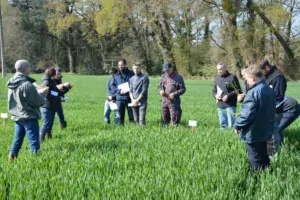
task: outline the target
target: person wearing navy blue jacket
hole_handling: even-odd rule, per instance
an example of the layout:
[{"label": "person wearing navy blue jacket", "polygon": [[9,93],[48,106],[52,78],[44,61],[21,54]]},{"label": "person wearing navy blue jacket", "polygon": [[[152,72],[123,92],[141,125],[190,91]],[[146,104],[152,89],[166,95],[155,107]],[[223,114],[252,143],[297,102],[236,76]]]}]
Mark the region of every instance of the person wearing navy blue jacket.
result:
[{"label": "person wearing navy blue jacket", "polygon": [[239,138],[245,142],[247,146],[248,152],[248,159],[250,164],[250,168],[252,172],[260,171],[263,170],[270,165],[270,161],[267,149],[267,142],[272,138],[274,127],[274,118],[276,110],[275,92],[266,84],[261,70],[254,64],[245,70],[245,78],[250,87],[244,99],[240,112],[240,114],[236,120],[234,125],[235,129],[235,133],[239,135]]},{"label": "person wearing navy blue jacket", "polygon": [[128,105],[131,101],[129,94],[129,91],[126,91],[122,89],[119,89],[118,86],[124,83],[128,82],[128,85],[131,77],[135,75],[133,71],[128,69],[126,65],[126,59],[122,59],[118,62],[119,70],[112,79],[114,80],[110,82],[110,91],[113,96],[116,96],[116,104],[117,104],[120,117],[120,124],[124,126],[125,112],[126,107],[127,109],[130,122],[134,122],[132,110]]},{"label": "person wearing navy blue jacket", "polygon": [[264,59],[259,62],[259,66],[260,68],[263,72],[265,79],[266,83],[273,89],[276,94],[276,111],[274,123],[274,134],[272,138],[268,143],[268,151],[271,156],[278,152],[280,144],[283,142],[283,136],[279,130],[279,125],[281,120],[283,116],[283,103],[286,101],[285,94],[287,87],[287,85],[286,80],[283,74],[280,70],[278,70],[276,66],[270,65],[269,61],[266,59]]}]

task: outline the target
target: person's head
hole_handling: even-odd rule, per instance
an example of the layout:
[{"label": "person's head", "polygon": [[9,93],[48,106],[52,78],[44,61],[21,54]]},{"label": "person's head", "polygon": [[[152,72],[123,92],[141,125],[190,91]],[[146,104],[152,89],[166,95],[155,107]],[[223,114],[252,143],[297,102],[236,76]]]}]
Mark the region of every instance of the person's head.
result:
[{"label": "person's head", "polygon": [[258,67],[262,70],[264,76],[268,75],[271,69],[271,66],[268,60],[267,59],[263,59],[258,63]]},{"label": "person's head", "polygon": [[116,68],[111,68],[110,73],[109,71],[110,75],[114,76],[112,75],[115,75],[118,71],[118,69]]},{"label": "person's head", "polygon": [[246,70],[245,68],[244,75],[245,79],[250,86],[251,86],[261,80],[263,76],[263,72],[260,68],[260,67],[256,65],[253,65],[249,66]]},{"label": "person's head", "polygon": [[244,77],[246,69],[249,67],[247,66],[245,66],[241,68],[241,74],[243,79],[245,80],[245,77]]},{"label": "person's head", "polygon": [[62,69],[59,67],[56,67],[55,69],[56,73],[55,77],[53,78],[57,80],[61,79],[62,74],[61,76]]},{"label": "person's head", "polygon": [[126,69],[126,65],[127,63],[125,59],[121,59],[118,63],[118,66],[121,71],[125,70]]},{"label": "person's head", "polygon": [[17,72],[29,75],[30,73],[30,65],[28,61],[24,60],[18,60],[17,62],[16,60],[15,66],[16,72]]},{"label": "person's head", "polygon": [[53,79],[54,79],[56,75],[56,71],[54,67],[48,67],[45,71],[45,75],[51,77]]},{"label": "person's head", "polygon": [[133,70],[135,75],[139,75],[141,72],[141,64],[139,63],[135,63],[133,66]]},{"label": "person's head", "polygon": [[220,76],[225,75],[227,71],[227,67],[225,63],[221,62],[217,65],[217,71]]},{"label": "person's head", "polygon": [[163,67],[162,71],[166,73],[164,74],[168,74],[169,75],[173,73],[174,71],[173,65],[169,62],[165,62],[163,66]]}]

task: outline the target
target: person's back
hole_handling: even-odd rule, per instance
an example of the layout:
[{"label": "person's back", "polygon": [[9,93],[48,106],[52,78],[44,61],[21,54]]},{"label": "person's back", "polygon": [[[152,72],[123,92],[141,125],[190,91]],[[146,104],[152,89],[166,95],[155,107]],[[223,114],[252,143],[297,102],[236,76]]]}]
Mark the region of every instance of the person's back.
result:
[{"label": "person's back", "polygon": [[241,111],[241,116],[243,112],[249,112],[246,110],[251,109],[256,110],[252,117],[252,122],[242,131],[240,135],[240,139],[244,140],[251,143],[255,142],[264,141],[268,141],[272,137],[276,102],[275,101],[275,94],[273,90],[262,80],[255,85],[255,86],[250,88],[244,100],[243,105]]},{"label": "person's back", "polygon": [[45,99],[37,93],[36,88],[32,84],[35,80],[24,74],[18,72],[7,82],[8,92],[8,107],[9,113],[12,115],[12,119],[15,121],[23,120],[38,119],[40,118],[39,108],[45,104]]}]

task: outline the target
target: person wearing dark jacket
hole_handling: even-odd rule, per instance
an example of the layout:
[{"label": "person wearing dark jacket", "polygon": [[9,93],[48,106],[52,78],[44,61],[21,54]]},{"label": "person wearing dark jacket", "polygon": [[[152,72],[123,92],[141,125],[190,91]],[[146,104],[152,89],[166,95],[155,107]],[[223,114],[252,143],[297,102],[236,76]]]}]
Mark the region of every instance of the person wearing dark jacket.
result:
[{"label": "person wearing dark jacket", "polygon": [[10,150],[8,157],[9,161],[11,161],[17,157],[22,145],[25,135],[27,136],[29,143],[30,147],[30,151],[33,153],[37,152],[40,148],[39,132],[39,128],[38,119],[40,119],[40,113],[39,108],[46,103],[45,98],[48,92],[48,88],[44,87],[37,90],[33,84],[35,81],[33,78],[29,77],[30,69],[30,64],[25,60],[18,60],[15,64],[16,74],[7,82],[8,92],[8,109],[12,119],[15,123],[14,141]]},{"label": "person wearing dark jacket", "polygon": [[286,97],[286,101],[283,104],[283,116],[281,120],[278,128],[279,130],[280,135],[283,135],[283,131],[292,123],[299,117],[300,113],[300,105],[297,101],[297,100],[291,97]]},{"label": "person wearing dark jacket", "polygon": [[232,128],[235,120],[235,116],[237,103],[237,95],[241,93],[241,88],[237,77],[234,75],[228,72],[226,64],[222,62],[220,62],[217,66],[218,73],[219,75],[215,77],[214,83],[214,87],[212,93],[217,102],[218,112],[221,129],[223,129],[227,127]]},{"label": "person wearing dark jacket", "polygon": [[[107,98],[105,102],[104,111],[104,123],[106,124],[110,124],[110,117],[111,111],[110,104],[115,102],[116,100],[116,99],[115,95],[112,95],[110,91],[110,84],[111,86],[113,81],[114,75],[119,71],[115,68],[112,68],[110,73],[111,75],[107,83]],[[118,110],[114,110],[114,122],[116,125],[119,124],[120,117],[119,114]]]},{"label": "person wearing dark jacket", "polygon": [[[62,71],[60,67],[56,67],[55,70],[56,70],[56,74],[53,80],[55,81],[57,86],[63,94],[66,94],[72,87],[72,85],[70,84],[68,84],[68,87],[63,84],[62,85],[62,80],[63,76],[61,74]],[[60,125],[60,126],[62,129],[67,127],[67,121],[65,119],[64,113],[62,105],[61,101],[60,103],[59,101],[58,106],[57,111],[56,111]]]},{"label": "person wearing dark jacket", "polygon": [[250,164],[250,168],[252,172],[260,171],[263,170],[270,165],[270,161],[267,150],[267,143],[271,138],[273,134],[273,129],[275,110],[276,101],[275,100],[275,93],[264,81],[262,72],[256,65],[248,67],[245,72],[245,76],[246,80],[250,87],[246,95],[241,108],[239,117],[236,120],[234,125],[236,134],[239,134],[239,138],[245,142],[247,146],[248,152],[248,159]]},{"label": "person wearing dark jacket", "polygon": [[171,124],[175,125],[179,125],[181,120],[182,115],[181,102],[180,96],[184,94],[186,90],[183,77],[174,71],[173,65],[169,62],[165,62],[163,66],[162,70],[164,73],[161,77],[158,84],[158,92],[162,97],[162,123],[165,125]]},{"label": "person wearing dark jacket", "polygon": [[60,90],[58,89],[55,81],[54,80],[55,74],[56,76],[56,72],[55,68],[51,67],[45,70],[45,75],[42,79],[42,84],[45,86],[49,87],[49,92],[47,96],[46,97],[46,103],[42,108],[43,124],[41,129],[40,136],[41,141],[45,139],[45,136],[48,136],[48,138],[52,138],[52,130],[55,114],[56,113],[61,102],[62,100],[63,102],[63,97],[64,93]]},{"label": "person wearing dark jacket", "polygon": [[127,60],[123,59],[118,62],[119,70],[114,76],[113,81],[110,82],[110,91],[113,96],[116,96],[116,104],[117,104],[120,117],[120,124],[124,126],[125,114],[125,109],[127,109],[130,122],[134,122],[132,110],[128,105],[131,101],[129,95],[129,87],[128,90],[124,89],[119,89],[120,84],[128,83],[129,86],[129,81],[132,76],[134,75],[133,71],[128,69],[126,65],[126,61]]},{"label": "person wearing dark jacket", "polygon": [[278,128],[283,115],[283,103],[286,101],[285,94],[287,87],[287,85],[285,77],[281,71],[276,68],[278,67],[270,65],[269,61],[265,59],[264,59],[259,62],[259,66],[260,68],[263,72],[265,79],[266,83],[273,89],[276,94],[276,111],[274,123],[274,134],[272,138],[268,143],[268,151],[270,156],[271,156],[278,152],[280,144],[283,142],[283,135],[281,135]]}]

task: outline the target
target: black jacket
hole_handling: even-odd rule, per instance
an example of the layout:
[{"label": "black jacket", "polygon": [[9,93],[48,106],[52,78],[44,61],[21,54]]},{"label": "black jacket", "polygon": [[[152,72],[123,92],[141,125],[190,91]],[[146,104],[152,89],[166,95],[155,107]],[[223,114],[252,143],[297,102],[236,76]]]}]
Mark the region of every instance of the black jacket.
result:
[{"label": "black jacket", "polygon": [[[57,88],[56,85],[57,85],[55,81],[50,77],[45,75],[42,79],[42,84],[48,87],[49,87],[49,92],[47,96],[46,97],[46,104],[42,107],[49,109],[53,111],[57,111],[58,106],[61,102],[61,97],[62,97],[64,93]],[[57,96],[56,94],[57,92]]]},{"label": "black jacket", "polygon": [[284,99],[287,86],[286,80],[282,72],[279,71],[276,66],[273,66],[270,71],[268,75],[265,77],[266,81],[267,84],[273,89],[276,94],[276,112],[283,112],[283,104],[280,105],[282,106],[278,106]]},{"label": "black jacket", "polygon": [[222,98],[226,95],[228,96],[228,100],[225,102],[221,100],[218,100],[217,105],[219,108],[236,107],[237,103],[237,94],[241,94],[241,88],[238,79],[235,75],[231,74],[227,71],[227,72],[225,75],[221,76],[215,76],[214,87],[212,92],[214,99],[217,94],[217,85],[223,92],[221,96]]}]

